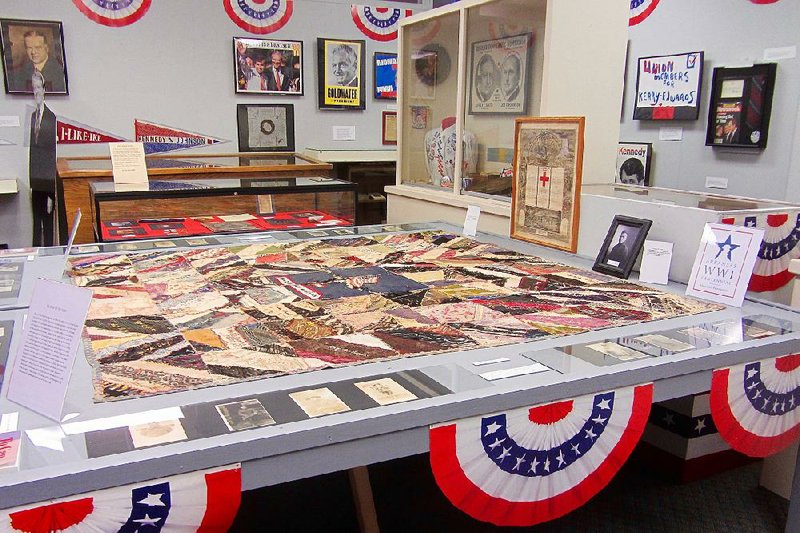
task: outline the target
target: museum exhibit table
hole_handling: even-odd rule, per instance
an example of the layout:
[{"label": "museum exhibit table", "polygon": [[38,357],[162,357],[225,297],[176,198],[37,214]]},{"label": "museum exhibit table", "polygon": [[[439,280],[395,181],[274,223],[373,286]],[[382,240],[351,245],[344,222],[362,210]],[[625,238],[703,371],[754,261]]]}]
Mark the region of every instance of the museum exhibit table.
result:
[{"label": "museum exhibit table", "polygon": [[[189,290],[175,284],[167,271],[154,272],[156,255],[172,265],[171,257],[203,258],[196,270],[230,287],[236,277],[220,275],[231,267],[249,269],[226,254],[255,258],[252,265],[278,270],[302,257],[303,264],[320,266],[319,249],[329,249],[327,268],[342,277],[336,287],[294,262],[295,271],[269,278],[281,283],[281,314],[293,309],[298,318],[250,332],[250,342],[293,328],[282,346],[292,347],[298,366],[289,367],[277,348],[264,350],[266,361],[281,361],[281,367],[251,362],[251,374],[221,357],[234,351],[231,323],[241,316],[219,312],[211,318],[181,317],[182,323],[201,321],[181,331],[194,346],[224,340],[227,345],[214,361],[216,375],[203,382],[188,359],[180,359],[187,370],[167,380],[133,380],[131,372],[153,368],[123,355],[131,346],[164,338],[155,332],[159,321],[129,318],[140,335],[120,347],[109,348],[105,331],[123,319],[94,319],[91,311],[83,348],[97,364],[92,367],[80,353],[74,367],[60,424],[9,401],[4,383],[0,409],[5,417],[17,412],[23,436],[19,468],[0,470],[0,507],[4,508],[212,467],[241,462],[244,490],[361,466],[428,451],[429,425],[652,382],[654,402],[708,390],[713,369],[800,352],[800,315],[788,308],[747,300],[740,309],[683,298],[684,285],[661,287],[630,284],[589,271],[592,264],[575,256],[484,233],[472,240],[461,237],[459,228],[444,223],[337,228],[76,246],[69,261],[73,281],[94,288],[101,300],[125,288],[123,281],[103,282],[102,277],[136,269],[139,277],[151,272],[167,292]],[[348,358],[343,347],[320,330],[335,327],[330,312],[321,320],[325,299],[356,294],[365,287],[381,287],[384,292],[367,297],[369,312],[348,315],[338,327],[351,329],[338,341],[362,342],[363,355],[394,346],[394,355],[371,358]],[[537,300],[539,289],[576,301],[585,314],[554,319],[548,311],[526,325],[512,324],[516,306],[548,306]],[[408,310],[409,305],[432,320],[423,333],[410,337],[399,327],[370,330],[383,341],[367,340],[363,324],[387,319],[371,312],[377,299],[400,324],[426,321]],[[526,264],[539,274],[497,280],[498,270],[470,267],[469,262],[510,259]],[[255,400],[268,412],[254,425],[242,424],[228,410]],[[489,306],[481,312],[493,322],[448,320],[446,312],[460,312],[457,303]],[[19,338],[21,310],[1,312],[0,323],[12,324],[10,368]],[[392,272],[362,271],[355,275],[343,266],[373,261]],[[625,295],[601,314],[590,302],[607,301],[602,291]],[[263,291],[247,292],[265,316],[279,311],[265,305]],[[64,257],[48,266],[50,278],[61,279]],[[440,283],[468,271],[476,276],[474,281]],[[419,261],[416,270],[403,265],[398,250]],[[387,383],[404,393],[387,396],[377,391]],[[790,517],[797,516],[798,488],[795,483]],[[536,289],[522,300],[512,286]],[[438,259],[452,265],[443,273],[432,266]],[[207,319],[222,324],[213,338]],[[168,319],[178,321],[171,308],[161,308]],[[186,351],[174,351],[170,358],[188,357]],[[396,351],[400,345],[408,347],[408,358]],[[438,347],[419,348],[427,338]],[[27,263],[22,278],[34,274]],[[49,258],[39,254],[29,264]]]},{"label": "museum exhibit table", "polygon": [[[319,161],[310,156],[293,153],[252,153],[146,155],[149,179],[174,180],[250,177],[271,178],[319,176],[328,177],[332,168],[330,164]],[[79,207],[85,215],[91,211],[89,184],[93,182],[112,181],[111,157],[93,156],[76,157],[61,157],[57,159],[57,179],[63,195],[59,203],[63,208],[70,224]],[[76,236],[76,243],[93,243],[92,228],[88,225],[81,225]]]}]

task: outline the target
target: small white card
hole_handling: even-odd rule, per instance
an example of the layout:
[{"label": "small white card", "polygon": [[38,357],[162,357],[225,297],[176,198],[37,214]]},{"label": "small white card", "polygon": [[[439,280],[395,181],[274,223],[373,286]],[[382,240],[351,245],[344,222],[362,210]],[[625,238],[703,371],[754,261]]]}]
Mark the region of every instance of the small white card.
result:
[{"label": "small white card", "polygon": [[683,127],[661,127],[659,130],[659,140],[664,141],[682,141]]},{"label": "small white card", "polygon": [[113,178],[115,186],[115,190],[149,190],[148,179],[143,143],[139,142],[115,142],[108,144],[111,156]]},{"label": "small white card", "polygon": [[550,369],[548,367],[539,363],[535,363],[533,364],[512,368],[481,373],[480,376],[489,381],[508,378],[542,372]]},{"label": "small white card", "polygon": [[332,139],[335,141],[356,141],[356,135],[355,126],[332,126]]},{"label": "small white card", "polygon": [[0,116],[0,127],[20,127],[20,119],[18,115],[12,115],[8,116]]},{"label": "small white card", "polygon": [[480,209],[478,206],[470,205],[468,207],[465,219],[463,231],[463,235],[468,236],[475,236],[477,231],[478,222],[480,217]]},{"label": "small white card", "polygon": [[649,240],[645,240],[643,247],[643,254],[640,268],[639,281],[660,284],[667,284],[673,249],[673,243]]},{"label": "small white card", "polygon": [[32,298],[20,341],[12,366],[7,395],[8,399],[59,422],[81,334],[92,297],[92,290],[51,280],[39,279],[34,284]]},{"label": "small white card", "polygon": [[741,306],[749,283],[763,236],[764,231],[757,228],[715,223],[705,225],[700,244],[686,289],[686,294],[717,302],[735,306]]}]

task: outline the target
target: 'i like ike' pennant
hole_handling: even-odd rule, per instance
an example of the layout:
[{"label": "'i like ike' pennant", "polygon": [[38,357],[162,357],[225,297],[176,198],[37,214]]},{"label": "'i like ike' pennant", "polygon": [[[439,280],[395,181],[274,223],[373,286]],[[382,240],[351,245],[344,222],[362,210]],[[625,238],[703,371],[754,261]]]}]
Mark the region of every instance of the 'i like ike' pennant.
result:
[{"label": "'i like ike' pennant", "polygon": [[135,129],[135,141],[143,143],[146,154],[160,153],[223,143],[229,141],[210,136],[136,119],[134,123]]},{"label": "'i like ike' pennant", "polygon": [[128,139],[61,116],[57,116],[56,120],[57,128],[57,144],[86,144],[130,141]]},{"label": "'i like ike' pennant", "polygon": [[355,24],[363,34],[377,41],[390,41],[396,39],[398,34],[399,21],[405,17],[411,16],[414,12],[410,9],[394,9],[382,7],[374,7],[352,4],[351,9],[352,18]]}]

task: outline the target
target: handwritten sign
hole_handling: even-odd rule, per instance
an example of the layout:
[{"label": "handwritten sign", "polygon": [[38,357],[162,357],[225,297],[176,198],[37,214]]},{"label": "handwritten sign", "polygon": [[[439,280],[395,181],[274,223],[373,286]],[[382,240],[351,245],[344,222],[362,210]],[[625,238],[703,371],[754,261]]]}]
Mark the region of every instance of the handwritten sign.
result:
[{"label": "handwritten sign", "polygon": [[657,120],[675,120],[698,119],[703,62],[703,52],[689,52],[683,54],[664,56],[655,56],[639,58],[634,119]]}]

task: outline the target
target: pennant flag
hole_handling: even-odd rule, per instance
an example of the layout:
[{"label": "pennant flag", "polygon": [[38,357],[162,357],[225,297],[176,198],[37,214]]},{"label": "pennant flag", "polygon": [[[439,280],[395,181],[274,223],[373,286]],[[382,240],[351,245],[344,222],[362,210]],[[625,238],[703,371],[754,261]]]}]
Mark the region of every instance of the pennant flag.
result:
[{"label": "pennant flag", "polygon": [[145,154],[160,153],[228,142],[227,140],[220,139],[163,125],[135,119],[135,141],[144,143]]},{"label": "pennant flag", "polygon": [[61,116],[56,116],[57,144],[86,144],[127,141],[130,140]]},{"label": "pennant flag", "polygon": [[629,26],[637,25],[647,18],[654,11],[660,0],[630,0],[630,11]]},{"label": "pennant flag", "polygon": [[713,371],[710,400],[712,416],[720,434],[733,449],[752,457],[765,457],[781,451],[800,437],[800,353],[717,370]]},{"label": "pennant flag", "polygon": [[434,475],[439,486],[454,505],[474,518],[498,525],[528,526],[558,518],[582,505],[607,485],[628,457],[641,436],[648,418],[652,401],[653,384],[645,384],[539,406],[457,421],[430,428],[430,459]]},{"label": "pennant flag", "polygon": [[119,27],[129,25],[140,19],[148,10],[151,4],[151,0],[72,0],[76,7],[86,16],[90,19],[100,24],[112,27]]},{"label": "pennant flag", "polygon": [[273,32],[283,27],[291,19],[293,12],[293,0],[223,0],[224,9],[232,21],[241,28],[249,32],[257,34],[265,34]]},{"label": "pennant flag", "polygon": [[157,480],[118,487],[52,501],[37,505],[0,510],[0,530],[34,533],[68,530],[77,532],[112,531],[152,531],[156,532],[193,531],[227,531],[234,519],[241,500],[241,475],[240,464],[212,470],[194,472]]},{"label": "pennant flag", "polygon": [[800,212],[738,217],[724,217],[721,223],[761,228],[765,230],[763,238],[748,289],[755,292],[761,292],[777,290],[787,284],[793,279],[793,275],[789,272],[789,266],[792,259],[800,258]]},{"label": "pennant flag", "polygon": [[355,24],[363,34],[375,40],[384,42],[396,39],[398,34],[399,21],[405,17],[411,16],[414,12],[410,9],[394,9],[382,7],[373,7],[362,5],[351,4],[351,12],[353,20]]}]

